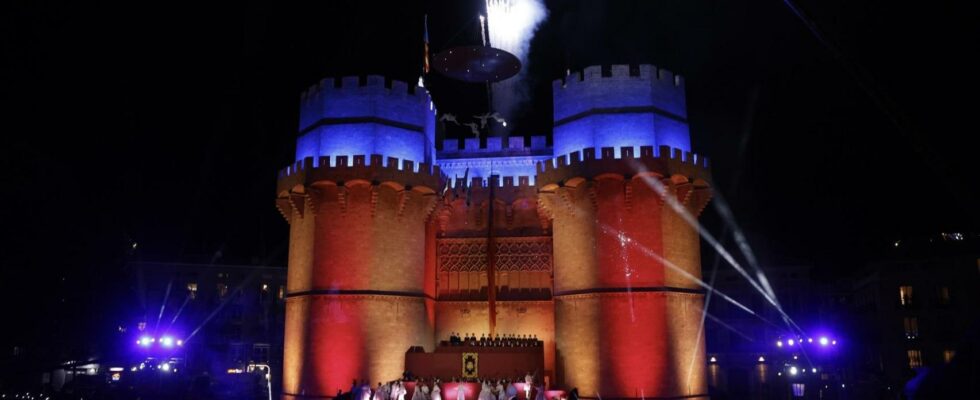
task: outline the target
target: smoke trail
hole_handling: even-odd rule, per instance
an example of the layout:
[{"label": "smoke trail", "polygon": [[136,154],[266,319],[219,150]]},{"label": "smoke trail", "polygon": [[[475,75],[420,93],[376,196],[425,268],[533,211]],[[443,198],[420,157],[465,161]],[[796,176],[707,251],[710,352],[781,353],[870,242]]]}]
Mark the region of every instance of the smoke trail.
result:
[{"label": "smoke trail", "polygon": [[515,55],[523,65],[521,71],[515,76],[503,81],[495,83],[493,87],[492,111],[496,111],[507,120],[511,120],[521,104],[526,103],[529,99],[529,90],[525,79],[528,62],[528,54],[531,40],[538,27],[549,15],[541,0],[487,0],[487,20],[490,37],[490,44],[494,47],[505,50]]}]

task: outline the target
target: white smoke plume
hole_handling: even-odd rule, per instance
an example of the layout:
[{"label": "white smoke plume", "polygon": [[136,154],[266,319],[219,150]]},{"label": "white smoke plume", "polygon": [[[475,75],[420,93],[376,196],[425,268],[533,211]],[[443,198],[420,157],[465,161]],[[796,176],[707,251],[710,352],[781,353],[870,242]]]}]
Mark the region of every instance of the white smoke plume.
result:
[{"label": "white smoke plume", "polygon": [[501,114],[505,120],[512,120],[515,115],[515,110],[529,99],[529,89],[525,80],[530,42],[539,25],[547,18],[548,12],[541,0],[486,0],[488,13],[487,20],[490,39],[490,44],[494,47],[505,50],[517,56],[523,65],[520,73],[506,80],[493,84],[493,110]]}]

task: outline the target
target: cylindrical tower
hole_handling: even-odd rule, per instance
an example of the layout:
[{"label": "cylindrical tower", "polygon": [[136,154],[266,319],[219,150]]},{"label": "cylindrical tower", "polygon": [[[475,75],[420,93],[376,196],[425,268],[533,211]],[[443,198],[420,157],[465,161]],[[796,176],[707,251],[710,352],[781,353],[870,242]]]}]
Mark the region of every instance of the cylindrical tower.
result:
[{"label": "cylindrical tower", "polygon": [[[372,142],[373,147],[353,150],[383,150],[392,143],[406,144],[397,151],[430,159],[432,154],[425,131],[403,126],[414,120],[431,125],[434,116],[423,88],[409,94],[406,84],[393,81],[391,89],[384,88],[384,78],[369,76],[366,86],[359,86],[356,79],[343,79],[344,87],[318,86],[305,95],[300,124],[320,124],[312,130],[302,127],[297,151],[302,155],[304,145],[313,134],[319,143],[314,157],[307,157],[281,172],[277,186],[279,207],[290,224],[290,236],[283,374],[283,398],[324,398],[349,389],[352,380],[386,381],[399,378],[404,370],[404,354],[412,345],[433,349],[432,302],[427,300],[425,281],[427,275],[427,231],[440,182],[438,167],[379,154],[349,156],[351,148],[342,143],[362,144],[359,140]],[[316,114],[336,115],[330,104],[344,104],[352,116],[315,118]],[[392,114],[392,110],[401,110],[407,114]],[[359,110],[352,104],[366,104]]]},{"label": "cylindrical tower", "polygon": [[[603,126],[604,117],[615,119],[617,110],[628,117],[636,112],[649,113],[641,103],[617,108],[613,94],[633,86],[658,87],[659,83],[651,84],[652,75],[625,76],[626,66],[613,66],[618,75],[605,78],[595,72],[579,82],[574,95],[603,100],[593,108],[579,109],[577,121],[590,126],[588,139],[596,143],[612,143],[622,136],[631,138],[622,148],[602,147],[598,156],[595,148],[586,147],[540,165],[537,177],[540,202],[553,221],[555,324],[559,381],[567,388],[577,387],[582,397],[621,398],[706,398],[704,343],[698,336],[704,293],[691,277],[700,278],[699,241],[697,230],[681,218],[674,206],[696,217],[710,199],[710,177],[705,160],[678,149],[660,146],[656,155],[652,144],[661,141],[652,124]],[[557,109],[563,104],[581,104],[566,98],[560,82],[555,89],[556,117],[567,112]],[[575,146],[556,129],[555,149]],[[671,74],[659,74],[679,83]],[[673,83],[664,90],[677,90]],[[598,66],[586,70],[599,72]]]},{"label": "cylindrical tower", "polygon": [[613,147],[618,157],[620,148],[631,147],[636,151],[641,146],[667,146],[691,152],[690,138],[686,112],[684,80],[665,69],[658,69],[651,65],[640,65],[634,68],[624,65],[612,65],[605,77],[601,66],[590,66],[553,83],[554,115],[554,155],[564,155],[587,148]]}]

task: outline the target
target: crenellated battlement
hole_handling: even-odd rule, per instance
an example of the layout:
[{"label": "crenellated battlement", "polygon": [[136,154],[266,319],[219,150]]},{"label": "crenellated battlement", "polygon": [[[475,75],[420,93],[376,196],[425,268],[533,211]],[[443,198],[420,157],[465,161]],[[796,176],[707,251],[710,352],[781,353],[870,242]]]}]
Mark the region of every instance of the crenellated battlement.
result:
[{"label": "crenellated battlement", "polygon": [[613,147],[604,147],[597,153],[595,148],[587,148],[538,163],[537,168],[537,186],[542,187],[552,184],[561,184],[568,179],[578,177],[590,178],[603,174],[612,173],[630,176],[645,172],[652,172],[664,176],[682,175],[692,179],[699,179],[711,182],[708,158],[678,149],[660,145],[655,153],[653,146],[641,146],[638,154],[634,152],[634,147],[622,147],[619,156]]},{"label": "crenellated battlement", "polygon": [[684,80],[682,76],[676,75],[669,70],[657,67],[650,64],[645,64],[634,66],[618,64],[609,66],[609,74],[603,74],[603,66],[597,65],[587,67],[581,71],[573,71],[563,79],[553,80],[553,88],[556,92],[561,89],[577,86],[583,82],[599,81],[603,83],[612,80],[621,80],[648,81],[668,87],[672,86],[684,90]]},{"label": "crenellated battlement", "polygon": [[[493,180],[480,178],[469,178],[469,189],[468,197],[471,205],[483,206],[490,199],[491,185],[495,185],[493,189],[493,198],[497,201],[509,204],[521,199],[528,199],[532,204],[536,204],[537,194],[537,186],[531,183],[530,177],[526,176],[511,177],[513,176],[500,177],[494,176]],[[452,201],[465,201],[467,197],[467,189],[463,186],[464,180],[460,178],[455,180],[452,192],[448,198]]]},{"label": "crenellated battlement", "polygon": [[596,109],[651,106],[686,120],[685,89],[684,79],[671,71],[648,64],[638,66],[620,65],[609,66],[605,75],[603,66],[590,66],[581,71],[576,71],[563,78],[553,81],[554,113],[554,120],[558,125],[564,120],[591,109]]},{"label": "crenellated battlement", "polygon": [[566,154],[578,149],[612,147],[618,149],[624,146],[669,146],[691,152],[689,128],[687,120],[685,87],[683,78],[668,70],[649,65],[630,66],[626,65],[614,65],[607,67],[591,66],[553,82],[554,116],[554,154]]},{"label": "crenellated battlement", "polygon": [[495,190],[514,188],[528,188],[533,189],[537,185],[531,184],[531,176],[499,176],[495,175],[492,179],[476,177],[469,178],[469,183],[462,178],[454,178],[452,187],[461,189],[468,185],[472,191],[489,191],[490,185],[495,185]]},{"label": "crenellated battlement", "polygon": [[[366,76],[348,76],[341,78],[327,77],[300,94],[300,127],[301,131],[316,123],[320,119],[326,117],[363,117],[383,113],[376,102],[383,101],[386,108],[399,105],[418,111],[426,109],[434,118],[436,111],[429,92],[424,88],[401,81],[388,79],[378,75],[368,75]],[[395,119],[407,123],[404,119],[411,116],[406,115]]]},{"label": "crenellated battlement", "polygon": [[492,203],[495,211],[494,229],[498,234],[511,235],[544,234],[551,224],[539,214],[538,188],[528,176],[495,176],[490,179],[484,179],[479,177],[471,178],[466,182],[461,178],[456,178],[453,189],[448,193],[440,210],[440,227],[442,232],[452,231],[454,235],[472,235],[481,236],[486,235],[488,210]]},{"label": "crenellated battlement", "polygon": [[328,96],[332,93],[351,95],[349,94],[381,95],[410,98],[420,101],[431,101],[431,96],[425,88],[409,84],[403,81],[395,80],[378,75],[367,75],[363,76],[330,77],[322,79],[319,83],[311,86],[300,94],[302,105],[317,101],[324,96]]},{"label": "crenellated battlement", "polygon": [[307,157],[329,156],[334,157],[344,155],[352,157],[358,154],[378,154],[405,159],[433,162],[435,158],[435,108],[428,91],[424,88],[376,75],[370,75],[362,77],[352,76],[340,78],[326,78],[301,94],[299,133],[297,140],[296,161],[302,160]]},{"label": "crenellated battlement", "polygon": [[442,174],[438,166],[374,154],[369,156],[357,155],[350,157],[344,155],[332,157],[322,156],[315,159],[310,156],[279,171],[277,186],[277,194],[287,193],[297,186],[306,186],[319,181],[348,182],[359,180],[375,183],[394,182],[404,186],[425,187],[434,192],[441,188]]},{"label": "crenellated battlement", "polygon": [[444,158],[469,157],[476,157],[506,155],[550,154],[552,148],[547,145],[547,138],[543,136],[532,136],[530,146],[524,146],[524,137],[486,137],[486,147],[481,147],[479,138],[466,138],[461,146],[457,138],[443,140],[443,147],[439,153],[440,159]]}]

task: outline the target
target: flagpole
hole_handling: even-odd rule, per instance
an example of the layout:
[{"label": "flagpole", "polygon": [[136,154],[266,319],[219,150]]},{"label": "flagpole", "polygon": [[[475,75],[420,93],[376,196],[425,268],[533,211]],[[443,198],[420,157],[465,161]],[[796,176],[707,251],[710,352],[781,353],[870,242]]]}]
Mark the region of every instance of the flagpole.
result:
[{"label": "flagpole", "polygon": [[496,270],[495,266],[496,250],[494,232],[494,223],[495,189],[496,183],[494,180],[491,161],[490,176],[488,180],[489,188],[488,224],[487,241],[487,273],[488,277],[489,331],[492,338],[495,334],[496,316],[496,282],[495,276]]}]

